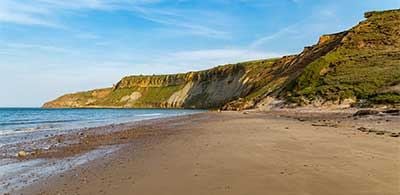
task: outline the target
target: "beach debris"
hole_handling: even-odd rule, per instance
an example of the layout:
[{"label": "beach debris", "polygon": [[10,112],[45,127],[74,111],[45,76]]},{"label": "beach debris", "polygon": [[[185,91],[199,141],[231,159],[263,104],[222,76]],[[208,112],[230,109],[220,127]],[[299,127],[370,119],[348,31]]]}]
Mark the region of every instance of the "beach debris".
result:
[{"label": "beach debris", "polygon": [[363,132],[368,132],[368,129],[364,127],[360,127],[356,129],[360,131]]},{"label": "beach debris", "polygon": [[383,112],[383,113],[393,115],[400,115],[400,109],[392,109],[384,111]]},{"label": "beach debris", "polygon": [[60,136],[56,138],[56,140],[58,143],[62,143],[63,142],[63,138],[61,134]]},{"label": "beach debris", "polygon": [[376,115],[380,113],[378,110],[367,109],[365,110],[361,110],[357,111],[354,115],[353,113],[353,116],[363,116],[372,115]]},{"label": "beach debris", "polygon": [[38,155],[42,153],[42,149],[35,149],[31,152],[29,152],[31,153],[29,154],[33,156]]},{"label": "beach debris", "polygon": [[376,135],[384,135],[386,133],[383,131],[378,131],[377,130]]},{"label": "beach debris", "polygon": [[368,134],[369,133],[375,133],[377,135],[384,135],[386,134],[390,136],[391,137],[400,137],[400,132],[398,133],[392,131],[382,130],[375,130],[377,129],[362,127],[360,127],[356,129],[362,132],[364,132]]},{"label": "beach debris", "polygon": [[20,151],[16,154],[16,157],[23,158],[29,155],[28,154],[28,153],[22,150]]},{"label": "beach debris", "polygon": [[336,128],[339,126],[337,124],[326,122],[322,123],[314,123],[310,124],[313,126],[317,126],[318,128],[318,126],[325,127],[332,127]]}]

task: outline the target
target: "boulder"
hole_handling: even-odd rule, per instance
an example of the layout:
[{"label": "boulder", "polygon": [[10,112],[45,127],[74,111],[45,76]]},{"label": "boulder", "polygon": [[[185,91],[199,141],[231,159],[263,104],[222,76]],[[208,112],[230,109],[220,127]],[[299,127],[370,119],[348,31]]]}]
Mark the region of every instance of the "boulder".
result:
[{"label": "boulder", "polygon": [[400,115],[400,109],[393,109],[389,110],[383,111],[383,113],[393,115]]},{"label": "boulder", "polygon": [[369,109],[365,110],[360,110],[356,112],[353,116],[363,116],[372,115],[376,115],[380,113],[378,110],[374,110]]},{"label": "boulder", "polygon": [[400,133],[392,133],[388,136],[393,137],[400,137]]}]

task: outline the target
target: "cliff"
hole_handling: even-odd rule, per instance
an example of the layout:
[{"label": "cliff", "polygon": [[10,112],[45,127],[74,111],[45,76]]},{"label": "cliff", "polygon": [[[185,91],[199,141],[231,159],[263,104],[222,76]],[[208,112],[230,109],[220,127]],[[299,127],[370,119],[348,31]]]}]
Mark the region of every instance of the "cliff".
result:
[{"label": "cliff", "polygon": [[347,100],[351,100],[356,103],[365,103],[369,104],[373,103],[392,104],[400,103],[400,94],[397,89],[400,82],[400,10],[390,10],[381,12],[369,12],[364,15],[368,19],[363,21],[340,36],[340,39],[332,50],[313,61],[306,66],[299,77],[293,81],[287,90],[288,91],[281,96],[286,97],[290,96],[292,101],[306,103],[340,103]]},{"label": "cliff", "polygon": [[221,106],[230,101],[247,95],[260,85],[260,80],[257,76],[259,70],[272,65],[275,60],[262,60],[229,65],[221,66],[205,71],[191,72],[184,74],[145,76],[129,76],[124,78],[120,81],[112,88],[108,88],[70,94],[65,95],[53,101],[46,103],[43,107],[71,107],[75,108],[82,107],[97,107],[150,108],[216,108]]},{"label": "cliff", "polygon": [[279,99],[290,105],[302,105],[313,104],[319,106],[329,104],[336,104],[351,103],[355,105],[390,104],[400,104],[400,9],[378,12],[369,12],[365,14],[366,19],[347,31],[334,34],[321,36],[317,44],[305,48],[300,54],[274,59],[260,60],[220,66],[209,70],[170,75],[140,76],[129,76],[124,78],[113,87],[65,95],[53,101],[43,104],[47,108],[70,107],[76,108],[85,107],[154,108],[205,108],[244,109],[267,106],[273,100]]}]

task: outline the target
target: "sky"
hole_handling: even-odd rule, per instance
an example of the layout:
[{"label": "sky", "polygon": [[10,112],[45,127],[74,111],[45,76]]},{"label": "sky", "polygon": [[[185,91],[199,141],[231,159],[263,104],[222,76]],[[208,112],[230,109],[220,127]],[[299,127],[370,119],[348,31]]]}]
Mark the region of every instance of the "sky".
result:
[{"label": "sky", "polygon": [[363,13],[368,11],[400,8],[400,0],[233,0],[54,0],[0,0],[0,107],[37,107],[50,100],[67,93],[111,86],[124,76],[138,74],[165,74],[206,69],[218,65],[256,59],[276,57],[301,52],[304,46],[315,44],[320,35],[343,31],[355,25],[363,19]]}]

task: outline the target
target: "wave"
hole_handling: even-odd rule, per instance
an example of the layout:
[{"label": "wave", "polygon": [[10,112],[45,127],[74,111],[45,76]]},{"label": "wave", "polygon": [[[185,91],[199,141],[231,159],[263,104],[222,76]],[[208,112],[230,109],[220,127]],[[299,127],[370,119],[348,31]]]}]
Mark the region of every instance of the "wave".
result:
[{"label": "wave", "polygon": [[134,116],[142,117],[155,116],[160,116],[164,114],[161,113],[153,113],[149,114],[139,114]]},{"label": "wave", "polygon": [[80,121],[78,120],[74,120],[70,119],[72,120],[50,120],[38,121],[34,121],[18,122],[6,122],[0,123],[0,126],[13,125],[25,125],[34,124],[51,123],[58,123],[73,122]]}]

